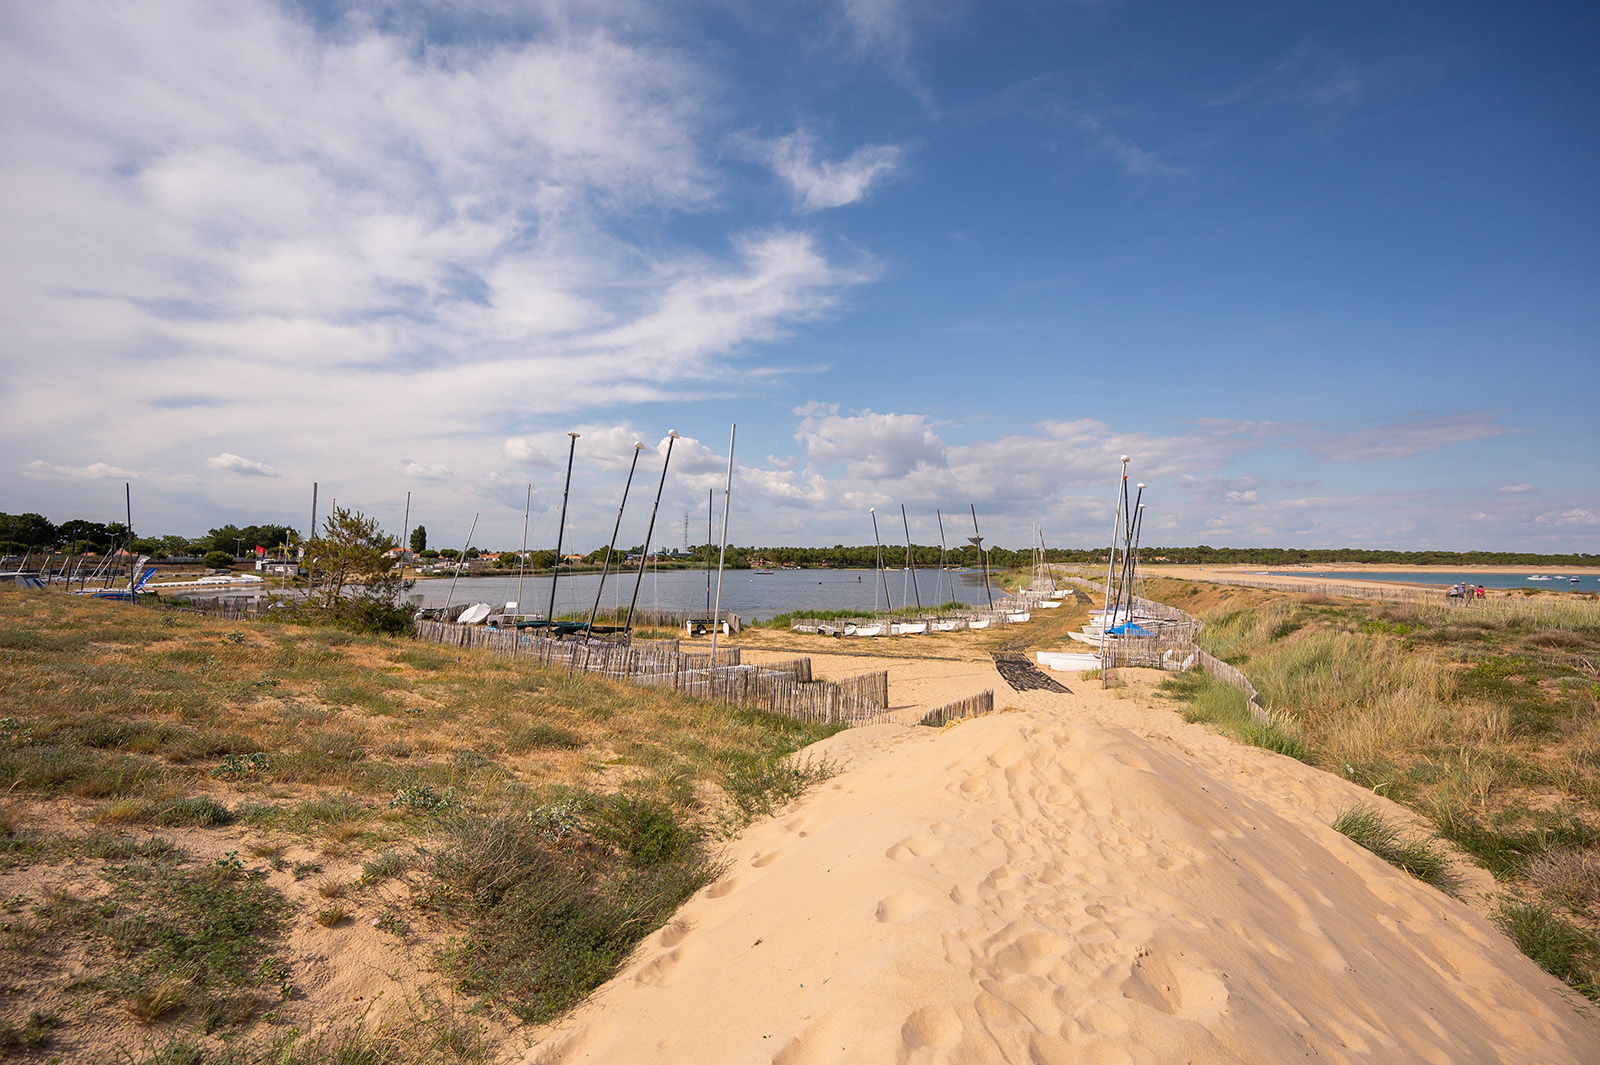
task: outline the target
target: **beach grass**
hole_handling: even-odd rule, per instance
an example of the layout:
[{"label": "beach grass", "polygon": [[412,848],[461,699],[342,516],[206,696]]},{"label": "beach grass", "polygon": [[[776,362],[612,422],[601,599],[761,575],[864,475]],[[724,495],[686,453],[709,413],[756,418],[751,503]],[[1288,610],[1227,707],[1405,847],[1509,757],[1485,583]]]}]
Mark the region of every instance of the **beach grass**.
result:
[{"label": "beach grass", "polygon": [[[1396,602],[1155,580],[1150,594],[1201,616],[1200,646],[1242,670],[1257,688],[1274,721],[1283,721],[1303,747],[1306,760],[1386,797],[1407,804],[1431,821],[1437,833],[1493,874],[1518,905],[1548,909],[1590,936],[1600,932],[1600,886],[1590,892],[1582,872],[1600,863],[1600,600],[1573,594],[1497,596],[1467,605],[1449,606],[1441,596]],[[1239,714],[1225,693],[1210,694],[1205,680],[1184,678],[1168,683],[1195,700],[1188,712],[1238,734]],[[1590,994],[1600,979],[1600,962],[1579,951],[1570,964],[1586,975],[1568,982]],[[1202,711],[1199,694],[1216,705]]]},{"label": "beach grass", "polygon": [[[264,1047],[259,1019],[304,1014],[304,998],[274,979],[290,930],[302,924],[336,930],[375,913],[378,929],[422,944],[437,985],[468,988],[488,1017],[551,1018],[580,999],[717,869],[708,856],[714,839],[779,806],[828,771],[786,756],[837,730],[469,650],[433,648],[410,639],[263,622],[222,621],[167,607],[106,603],[45,591],[0,589],[0,783],[9,799],[0,815],[0,868],[37,870],[42,901],[33,920],[86,969],[69,996],[83,1024],[108,1008],[162,1030],[149,1060],[226,1060],[210,1033],[226,1033],[241,1062]],[[12,1014],[52,992],[31,980],[25,952],[0,958],[0,980],[16,988]],[[313,1060],[332,1043],[298,1040],[270,1060]],[[86,870],[100,886],[94,894],[55,889]],[[328,862],[354,863],[360,874],[330,881]],[[411,1047],[380,1030],[359,1046]],[[20,1024],[15,1039],[48,1040],[47,1030]],[[352,1060],[474,1060],[405,1054]],[[160,833],[199,833],[178,849]],[[270,887],[269,870],[305,888]]]}]

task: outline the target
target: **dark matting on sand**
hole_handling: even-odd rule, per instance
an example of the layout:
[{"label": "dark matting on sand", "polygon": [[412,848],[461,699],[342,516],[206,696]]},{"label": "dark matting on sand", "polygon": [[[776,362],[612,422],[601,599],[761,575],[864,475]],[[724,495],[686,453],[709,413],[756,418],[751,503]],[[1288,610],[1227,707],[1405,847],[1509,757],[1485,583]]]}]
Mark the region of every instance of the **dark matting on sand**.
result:
[{"label": "dark matting on sand", "polygon": [[997,670],[1008,685],[1016,691],[1041,690],[1071,694],[1070,690],[1041,671],[1022,654],[1017,652],[994,652],[993,656]]}]

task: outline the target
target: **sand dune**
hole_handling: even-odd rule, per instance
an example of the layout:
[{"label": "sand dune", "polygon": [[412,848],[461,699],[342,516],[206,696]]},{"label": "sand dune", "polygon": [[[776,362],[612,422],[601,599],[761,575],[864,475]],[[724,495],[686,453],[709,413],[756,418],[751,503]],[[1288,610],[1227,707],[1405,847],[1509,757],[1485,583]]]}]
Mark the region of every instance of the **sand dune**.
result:
[{"label": "sand dune", "polygon": [[1478,913],[1379,861],[1326,826],[1365,792],[1286,758],[1231,744],[1161,709],[1092,689],[1071,696],[1031,692],[998,700],[1022,708],[939,731],[884,725],[845,732],[815,749],[848,767],[776,819],[749,829],[729,850],[730,869],[644,944],[626,969],[561,1026],[537,1031],[523,1060],[530,1065],[597,1063],[1036,1063],[1361,1061],[1365,1062],[1600,1062],[1600,1024],[1586,1001],[1564,993]]}]

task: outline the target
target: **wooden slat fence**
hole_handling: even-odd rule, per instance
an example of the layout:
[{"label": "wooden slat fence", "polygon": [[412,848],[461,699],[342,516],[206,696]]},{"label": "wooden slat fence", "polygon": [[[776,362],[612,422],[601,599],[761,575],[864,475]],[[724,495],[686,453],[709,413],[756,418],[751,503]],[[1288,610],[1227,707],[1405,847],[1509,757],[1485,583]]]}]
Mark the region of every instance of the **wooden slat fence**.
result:
[{"label": "wooden slat fence", "polygon": [[765,711],[799,720],[853,726],[894,720],[888,709],[888,671],[875,671],[835,682],[812,680],[811,659],[802,657],[761,667],[741,663],[739,648],[718,649],[715,665],[708,653],[685,653],[673,648],[601,642],[562,641],[517,632],[420,620],[416,626],[418,639],[450,646],[483,649],[507,656],[624,680],[643,686],[669,688],[726,705]]},{"label": "wooden slat fence", "polygon": [[918,723],[929,726],[940,726],[950,721],[980,716],[993,712],[994,706],[993,693],[991,689],[936,708],[925,715]]}]

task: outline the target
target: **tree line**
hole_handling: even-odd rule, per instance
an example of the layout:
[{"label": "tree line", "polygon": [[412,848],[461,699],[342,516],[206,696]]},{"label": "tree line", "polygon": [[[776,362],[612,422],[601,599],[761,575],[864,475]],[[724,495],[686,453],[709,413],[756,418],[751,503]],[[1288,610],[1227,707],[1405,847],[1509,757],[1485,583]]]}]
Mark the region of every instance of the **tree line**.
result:
[{"label": "tree line", "polygon": [[[1145,546],[1140,551],[1141,560],[1197,565],[1240,564],[1262,566],[1366,564],[1454,566],[1499,565],[1528,566],[1580,566],[1600,564],[1600,555],[1584,553],[1544,554],[1534,552],[1292,548],[1270,547],[1235,548],[1202,545],[1189,547]],[[56,525],[37,513],[0,514],[0,553],[17,554],[51,549],[71,554],[100,553],[127,546],[130,536],[126,525],[74,519]],[[887,566],[904,566],[907,552],[904,544],[813,547],[728,545],[727,562],[733,569],[763,566],[818,568],[874,568],[880,556]],[[202,556],[214,552],[249,555],[259,547],[270,553],[287,544],[298,544],[301,535],[289,525],[229,525],[212,528],[202,537],[132,535],[133,550],[157,559],[175,556]],[[1093,564],[1107,561],[1109,548],[1053,548],[1046,553],[1050,563]],[[988,565],[997,568],[1022,568],[1033,564],[1033,550],[995,547],[988,549]],[[708,556],[714,564],[719,553],[715,543],[691,546],[686,554],[656,554],[659,561],[703,566]],[[411,530],[408,545],[414,553],[451,559],[461,556],[455,548],[427,551],[427,531],[420,525]],[[947,564],[976,568],[984,564],[975,546],[952,546],[945,555]],[[938,545],[912,545],[911,556],[916,567],[937,567],[942,556]],[[470,547],[466,558],[493,555],[499,567],[516,566],[516,554]],[[528,566],[542,570],[553,565],[554,553],[548,550],[528,551]],[[598,565],[604,557],[604,546],[586,554],[585,562]],[[643,547],[617,548],[613,566]]]},{"label": "tree line", "polygon": [[28,552],[57,551],[69,554],[104,553],[132,545],[133,551],[159,559],[176,556],[200,556],[222,551],[230,556],[254,553],[258,546],[271,553],[299,539],[299,532],[287,525],[226,525],[209,530],[203,537],[188,537],[172,535],[142,537],[120,522],[103,523],[74,518],[56,525],[38,513],[9,514],[0,511],[0,553],[23,554]]}]

